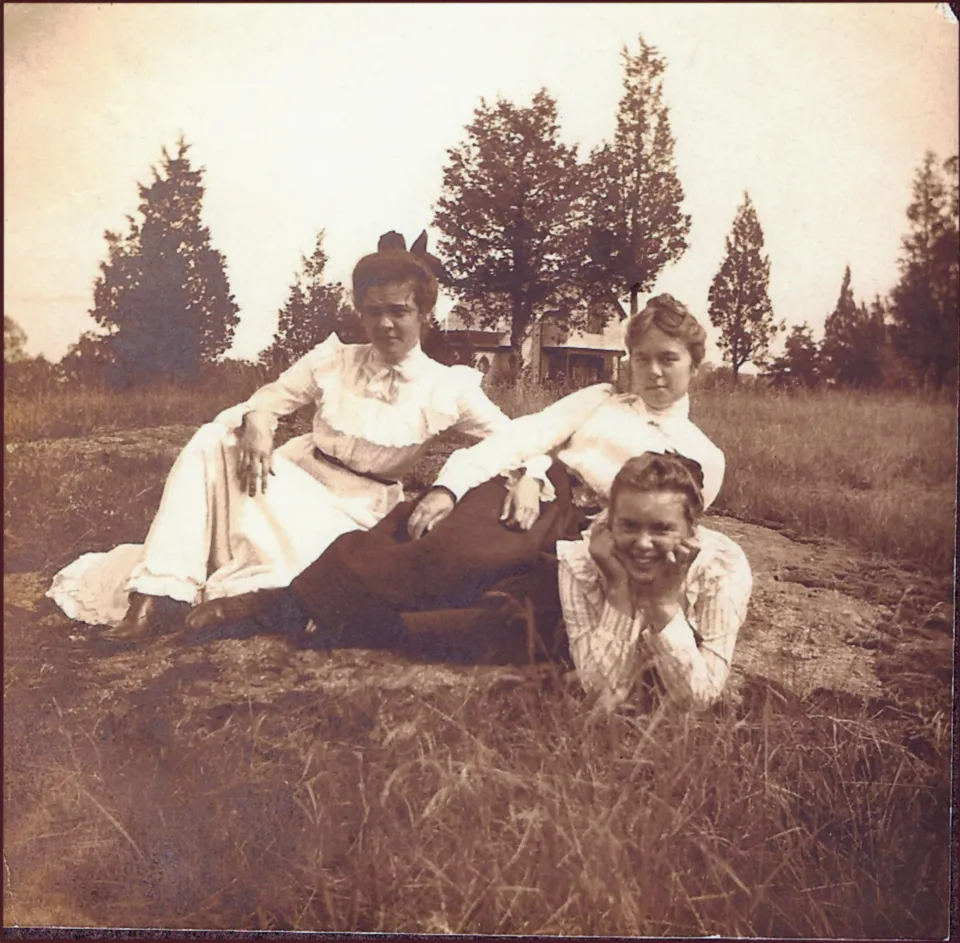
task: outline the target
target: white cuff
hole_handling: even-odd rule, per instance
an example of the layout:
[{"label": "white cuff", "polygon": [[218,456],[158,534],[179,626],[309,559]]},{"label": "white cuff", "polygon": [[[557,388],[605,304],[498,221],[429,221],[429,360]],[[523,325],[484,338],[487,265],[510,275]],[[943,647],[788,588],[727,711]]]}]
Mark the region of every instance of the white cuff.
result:
[{"label": "white cuff", "polygon": [[677,613],[661,631],[654,631],[649,628],[644,629],[642,635],[652,652],[658,655],[687,655],[698,652],[698,647],[693,628],[682,611]]},{"label": "white cuff", "polygon": [[[224,410],[215,417],[213,421],[218,423],[224,426],[231,431],[235,431],[239,430],[243,423],[245,416],[257,408],[246,403],[242,403]],[[278,419],[276,415],[271,414],[271,432],[275,434],[278,424]]]},{"label": "white cuff", "polygon": [[547,473],[553,462],[550,455],[541,455],[529,460],[524,466],[510,470],[505,473],[508,491],[512,491],[519,481],[526,477],[536,480],[540,485],[539,500],[543,503],[548,503],[556,500],[556,492],[553,484],[548,477]]}]

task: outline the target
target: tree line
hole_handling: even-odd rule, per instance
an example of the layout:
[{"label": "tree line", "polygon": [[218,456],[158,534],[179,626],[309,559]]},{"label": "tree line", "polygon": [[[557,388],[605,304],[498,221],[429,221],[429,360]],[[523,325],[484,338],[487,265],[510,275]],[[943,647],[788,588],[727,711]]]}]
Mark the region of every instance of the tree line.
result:
[{"label": "tree line", "polygon": [[845,268],[836,305],[825,321],[823,337],[818,343],[807,321],[792,328],[786,339],[784,353],[769,364],[769,373],[775,385],[812,388],[825,385],[866,388],[928,386],[938,389],[956,381],[958,342],[958,284],[960,280],[960,239],[958,235],[958,161],[955,155],[941,164],[933,153],[927,152],[913,182],[912,200],[905,212],[911,227],[900,243],[899,280],[888,298],[876,296],[869,305],[853,296],[850,265]]},{"label": "tree line", "polygon": [[[457,300],[457,311],[470,327],[508,329],[514,355],[544,312],[562,312],[572,328],[583,328],[588,311],[604,310],[619,318],[634,312],[665,267],[679,259],[687,249],[692,217],[682,211],[684,192],[675,167],[673,136],[662,84],[667,61],[640,36],[635,53],[622,49],[622,86],[613,136],[583,156],[561,140],[557,102],[542,88],[525,107],[505,99],[481,100],[460,144],[448,150],[432,224],[441,233],[437,252],[444,265],[442,284]],[[900,280],[888,299],[855,303],[847,268],[837,305],[818,344],[807,322],[790,329],[782,356],[771,358],[770,346],[786,325],[775,317],[769,293],[771,266],[757,212],[747,192],[737,212],[709,293],[709,317],[734,378],[748,362],[766,369],[777,383],[868,385],[923,382],[942,387],[957,374],[957,157],[941,163],[928,152],[916,176],[900,261]],[[223,255],[212,246],[210,230],[202,223],[203,168],[194,168],[182,136],[172,156],[166,149],[149,185],[138,184],[140,219],[128,215],[126,232],[106,232],[107,254],[95,283],[90,314],[101,329],[85,333],[58,365],[60,376],[79,381],[95,377],[118,388],[162,378],[191,383],[229,350],[239,318]],[[345,286],[326,280],[327,257],[321,228],[310,256],[303,256],[279,315],[275,337],[259,357],[262,367],[280,370],[335,331],[346,342],[361,340]],[[5,316],[5,360],[9,368],[22,369],[22,330]],[[433,324],[424,345],[434,356],[444,357],[442,332]]]}]

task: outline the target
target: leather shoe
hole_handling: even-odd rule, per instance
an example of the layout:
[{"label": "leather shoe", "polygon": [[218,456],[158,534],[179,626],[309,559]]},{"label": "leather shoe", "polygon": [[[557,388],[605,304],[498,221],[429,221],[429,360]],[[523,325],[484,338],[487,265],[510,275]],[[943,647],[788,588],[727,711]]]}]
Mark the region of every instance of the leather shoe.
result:
[{"label": "leather shoe", "polygon": [[126,641],[136,641],[145,640],[153,636],[158,619],[158,602],[156,597],[135,592],[130,594],[130,602],[128,610],[123,620],[115,627],[106,630],[101,634],[107,638]]},{"label": "leather shoe", "polygon": [[184,620],[185,629],[194,631],[211,629],[253,617],[265,609],[268,605],[270,594],[265,591],[248,593],[236,596],[220,598],[203,602],[192,608]]}]

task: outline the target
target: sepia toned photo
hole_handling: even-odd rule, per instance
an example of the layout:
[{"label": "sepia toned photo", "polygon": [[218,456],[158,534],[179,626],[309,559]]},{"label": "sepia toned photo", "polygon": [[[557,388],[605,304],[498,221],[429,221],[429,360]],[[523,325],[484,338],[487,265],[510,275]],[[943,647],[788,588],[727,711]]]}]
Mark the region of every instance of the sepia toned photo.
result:
[{"label": "sepia toned photo", "polygon": [[960,91],[956,3],[658,3],[4,3],[4,935],[224,932],[647,938],[942,939],[957,931],[954,823]]}]

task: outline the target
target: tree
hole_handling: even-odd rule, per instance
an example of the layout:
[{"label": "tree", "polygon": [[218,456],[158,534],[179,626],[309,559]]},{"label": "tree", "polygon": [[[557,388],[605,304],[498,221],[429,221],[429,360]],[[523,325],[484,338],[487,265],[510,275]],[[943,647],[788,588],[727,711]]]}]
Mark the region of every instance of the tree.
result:
[{"label": "tree", "polygon": [[127,235],[107,231],[108,257],[95,284],[92,317],[111,334],[109,344],[119,377],[126,383],[165,375],[182,381],[195,378],[201,362],[213,362],[229,348],[238,319],[238,309],[231,294],[222,254],[211,247],[209,230],[202,224],[203,168],[193,170],[187,155],[189,147],[181,136],[175,157],[162,150],[161,170],[153,169],[153,181],[149,186],[139,185],[141,223],[128,216]]},{"label": "tree", "polygon": [[770,259],[762,254],[764,243],[763,232],[749,194],[745,193],[744,200],[735,217],[731,233],[726,240],[726,254],[708,292],[710,322],[722,332],[718,343],[725,359],[730,363],[735,383],[738,378],[740,368],[748,362],[761,363],[774,336],[786,328],[783,323],[775,323],[769,293]]},{"label": "tree", "polygon": [[11,316],[4,315],[4,363],[9,364],[24,361],[27,357],[25,347],[27,338],[25,332]]},{"label": "tree", "polygon": [[113,353],[111,336],[100,334],[94,331],[85,331],[76,343],[72,344],[59,363],[60,371],[62,376],[79,385],[88,386],[101,386],[108,382],[116,365]]},{"label": "tree", "polygon": [[273,342],[261,355],[261,363],[274,371],[284,369],[335,332],[344,343],[355,343],[364,340],[360,327],[358,315],[346,301],[343,286],[339,283],[325,284],[324,274],[328,258],[323,246],[326,231],[320,230],[317,235],[313,252],[309,258],[301,254],[301,269],[297,274],[284,306],[280,309],[276,334]]},{"label": "tree", "polygon": [[663,268],[683,256],[692,219],[679,211],[684,195],[674,167],[674,140],[662,94],[662,76],[667,63],[641,36],[637,55],[631,55],[625,46],[621,52],[624,68],[623,95],[619,103],[614,141],[594,151],[585,169],[585,281],[592,293],[614,301],[629,294],[631,315],[638,310],[638,294],[648,291]]},{"label": "tree", "polygon": [[806,322],[793,326],[785,341],[785,352],[772,363],[770,371],[774,386],[784,388],[798,385],[810,389],[817,387],[820,381],[821,357],[817,342],[814,340],[811,327]]},{"label": "tree", "polygon": [[958,158],[954,155],[938,167],[936,155],[928,151],[913,183],[913,201],[906,210],[911,229],[902,241],[902,253],[899,261],[900,279],[891,296],[892,338],[898,353],[913,365],[919,376],[940,389],[956,374],[958,350],[958,281],[960,277],[960,238],[958,228]]},{"label": "tree", "polygon": [[825,373],[837,384],[856,387],[880,385],[883,379],[884,346],[886,341],[885,308],[878,297],[869,309],[865,303],[857,304],[852,293],[850,267],[846,266],[840,293],[834,311],[826,318],[824,339],[821,349]]},{"label": "tree", "polygon": [[[445,284],[476,314],[481,326],[495,326],[503,312],[509,318],[512,352],[519,357],[522,343],[545,304],[576,277],[571,262],[575,252],[576,206],[581,184],[575,149],[559,142],[556,103],[543,88],[534,97],[531,107],[519,107],[503,99],[490,106],[482,98],[462,144],[448,151],[448,163],[443,172],[443,190],[435,211],[434,224],[442,234],[437,248],[446,268]],[[489,299],[502,299],[503,304],[488,304]]]}]

